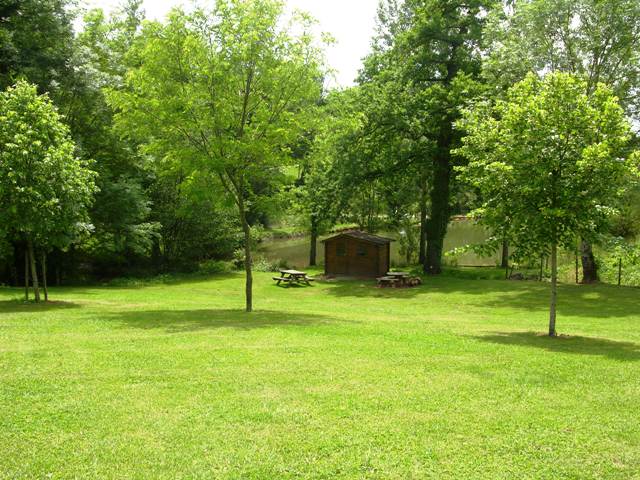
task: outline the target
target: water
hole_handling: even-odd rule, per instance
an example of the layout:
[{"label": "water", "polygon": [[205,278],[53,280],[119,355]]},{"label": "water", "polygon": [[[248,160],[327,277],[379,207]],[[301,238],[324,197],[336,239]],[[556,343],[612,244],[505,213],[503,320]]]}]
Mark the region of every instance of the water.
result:
[{"label": "water", "polygon": [[[309,252],[309,236],[303,236],[289,239],[277,239],[264,242],[258,247],[258,254],[270,260],[286,260],[291,267],[304,268],[308,266]],[[469,220],[456,220],[451,222],[445,241],[445,251],[447,251],[470,244],[482,243],[488,236],[486,230],[482,227]],[[499,252],[487,259],[470,252],[453,258],[445,257],[445,263],[455,263],[461,266],[495,266],[500,260]],[[404,260],[399,253],[399,241],[391,244],[391,259],[392,265],[402,265]],[[324,244],[319,241],[317,256],[318,263],[322,264],[324,260]],[[385,232],[380,235],[392,238],[398,238],[398,234]]]}]

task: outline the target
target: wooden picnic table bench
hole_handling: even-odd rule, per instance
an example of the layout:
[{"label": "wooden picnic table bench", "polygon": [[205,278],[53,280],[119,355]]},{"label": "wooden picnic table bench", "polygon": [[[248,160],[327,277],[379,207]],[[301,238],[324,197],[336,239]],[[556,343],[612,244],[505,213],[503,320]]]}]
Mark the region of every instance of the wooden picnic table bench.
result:
[{"label": "wooden picnic table bench", "polygon": [[387,286],[394,287],[414,287],[420,285],[422,282],[420,277],[411,276],[411,274],[407,272],[387,272],[386,276],[381,277],[377,278],[378,286],[383,287]]},{"label": "wooden picnic table bench", "polygon": [[397,272],[389,271],[391,272],[387,272],[386,276],[389,277],[396,279],[399,284],[403,286],[405,286],[410,276],[410,273],[406,272]]},{"label": "wooden picnic table bench", "polygon": [[280,270],[280,277],[272,277],[277,283],[278,286],[282,282],[286,282],[288,287],[295,283],[299,284],[304,283],[310,286],[312,281],[315,281],[315,279],[308,276],[305,272],[294,270]]},{"label": "wooden picnic table bench", "polygon": [[377,278],[378,286],[383,287],[394,287],[398,285],[399,279],[393,276],[385,276]]}]

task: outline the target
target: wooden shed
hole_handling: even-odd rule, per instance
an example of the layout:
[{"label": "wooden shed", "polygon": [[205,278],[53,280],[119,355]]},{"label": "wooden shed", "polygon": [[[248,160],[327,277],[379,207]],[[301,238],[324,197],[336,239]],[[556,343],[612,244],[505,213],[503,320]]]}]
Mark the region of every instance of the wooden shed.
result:
[{"label": "wooden shed", "polygon": [[375,277],[384,276],[390,267],[390,243],[394,240],[358,231],[346,231],[324,240],[325,248],[325,275],[342,275]]}]

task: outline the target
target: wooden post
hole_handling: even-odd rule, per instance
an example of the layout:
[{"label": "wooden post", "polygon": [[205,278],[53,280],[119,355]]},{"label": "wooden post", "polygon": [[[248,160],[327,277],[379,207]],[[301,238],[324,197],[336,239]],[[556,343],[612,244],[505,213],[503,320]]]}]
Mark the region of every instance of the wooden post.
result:
[{"label": "wooden post", "polygon": [[622,258],[619,258],[618,271],[618,286],[621,286],[622,268]]},{"label": "wooden post", "polygon": [[575,283],[578,284],[579,282],[579,256],[577,251],[576,250],[575,257]]}]

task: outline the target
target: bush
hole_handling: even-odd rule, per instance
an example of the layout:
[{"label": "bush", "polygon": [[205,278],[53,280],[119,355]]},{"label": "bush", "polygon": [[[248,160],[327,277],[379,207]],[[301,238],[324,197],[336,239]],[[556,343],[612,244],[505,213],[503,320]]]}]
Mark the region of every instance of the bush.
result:
[{"label": "bush", "polygon": [[[601,281],[610,284],[617,285],[618,277],[619,259],[614,256],[610,256],[598,260],[599,273]],[[640,286],[640,265],[634,263],[627,260],[628,261],[623,261],[622,268],[621,284],[625,286]]]},{"label": "bush", "polygon": [[258,257],[254,262],[253,267],[255,271],[266,272],[278,272],[283,269],[289,269],[290,267],[287,261],[283,259],[270,260],[262,257]]},{"label": "bush", "polygon": [[218,260],[205,260],[207,261],[200,262],[198,266],[198,273],[209,275],[224,273],[227,273],[234,270],[233,264],[230,262]]}]

